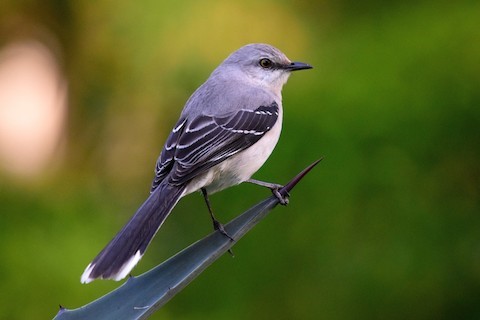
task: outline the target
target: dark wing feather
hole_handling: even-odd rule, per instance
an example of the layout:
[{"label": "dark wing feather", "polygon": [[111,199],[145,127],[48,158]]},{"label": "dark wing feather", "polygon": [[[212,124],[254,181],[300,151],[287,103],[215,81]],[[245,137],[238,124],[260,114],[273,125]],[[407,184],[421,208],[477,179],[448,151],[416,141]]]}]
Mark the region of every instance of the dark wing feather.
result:
[{"label": "dark wing feather", "polygon": [[170,172],[173,167],[175,154],[178,141],[184,130],[186,125],[187,119],[183,117],[181,117],[170,134],[160,155],[156,163],[154,180],[153,180],[150,192],[153,192],[158,186],[161,182]]},{"label": "dark wing feather", "polygon": [[261,106],[254,110],[243,109],[223,116],[200,115],[189,122],[184,119],[179,121],[169,137],[156,166],[156,176],[153,184],[152,191],[170,173],[169,182],[175,185],[180,185],[186,183],[221,162],[253,145],[273,127],[278,118],[278,105],[275,101],[267,106]]}]

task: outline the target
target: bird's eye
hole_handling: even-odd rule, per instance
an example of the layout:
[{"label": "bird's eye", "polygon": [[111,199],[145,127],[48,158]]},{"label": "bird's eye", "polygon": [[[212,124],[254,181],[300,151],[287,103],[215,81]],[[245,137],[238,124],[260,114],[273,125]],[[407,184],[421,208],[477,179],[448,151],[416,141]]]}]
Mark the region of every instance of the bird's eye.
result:
[{"label": "bird's eye", "polygon": [[273,64],[271,60],[266,58],[264,58],[260,60],[259,63],[261,67],[266,69],[271,68]]}]

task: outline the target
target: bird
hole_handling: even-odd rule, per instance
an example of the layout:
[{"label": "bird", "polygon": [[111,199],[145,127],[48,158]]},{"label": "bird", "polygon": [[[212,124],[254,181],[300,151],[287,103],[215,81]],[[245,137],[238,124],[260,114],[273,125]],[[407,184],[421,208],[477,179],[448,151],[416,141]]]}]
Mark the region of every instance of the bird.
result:
[{"label": "bird", "polygon": [[261,167],[271,154],[279,139],[282,126],[283,111],[282,106],[282,88],[293,71],[312,69],[311,65],[301,62],[291,62],[284,53],[270,44],[252,43],[244,46],[230,54],[211,74],[208,78],[188,99],[177,121],[167,139],[155,166],[155,172],[149,196],[127,223],[86,268],[81,277],[81,283],[88,283],[96,279],[112,279],[118,281],[127,276],[143,256],[149,244],[172,210],[182,197],[200,190],[203,195],[215,229],[233,240],[213,214],[208,196],[229,187],[245,182],[249,182],[270,188],[282,204],[286,204],[288,199],[278,193],[280,185],[251,179],[252,175]]}]

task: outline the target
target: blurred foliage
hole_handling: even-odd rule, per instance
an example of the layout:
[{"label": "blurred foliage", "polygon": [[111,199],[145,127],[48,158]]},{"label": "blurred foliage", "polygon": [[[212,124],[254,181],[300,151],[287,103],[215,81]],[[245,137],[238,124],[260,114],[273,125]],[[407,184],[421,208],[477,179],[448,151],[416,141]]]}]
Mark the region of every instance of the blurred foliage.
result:
[{"label": "blurred foliage", "polygon": [[[5,0],[0,3],[0,46],[15,37],[49,35],[69,83],[69,112],[66,154],[45,174],[25,182],[2,172],[0,183],[0,246],[1,252],[0,319],[35,319],[54,317],[58,303],[70,308],[82,305],[119,286],[114,282],[99,281],[83,286],[78,280],[85,266],[122,226],[148,193],[155,160],[168,133],[189,95],[230,52],[249,42],[270,42],[294,60],[310,62],[316,69],[293,75],[284,89],[284,132],[274,153],[255,178],[282,183],[322,154],[326,159],[297,189],[288,208],[281,208],[235,247],[236,258],[223,257],[152,318],[164,319],[480,319],[480,111],[480,3],[476,1],[390,1],[214,1],[21,1]],[[199,194],[182,199],[133,274],[139,274],[210,231],[210,221]],[[211,197],[218,216],[225,222],[268,194],[254,186],[240,185]]]}]

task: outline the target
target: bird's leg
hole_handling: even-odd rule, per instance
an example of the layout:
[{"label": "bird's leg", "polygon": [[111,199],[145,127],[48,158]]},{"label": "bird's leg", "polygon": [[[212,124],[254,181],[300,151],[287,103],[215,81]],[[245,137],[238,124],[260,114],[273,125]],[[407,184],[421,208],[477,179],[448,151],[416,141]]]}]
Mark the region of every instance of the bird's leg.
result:
[{"label": "bird's leg", "polygon": [[245,182],[247,182],[258,185],[264,187],[269,188],[272,192],[277,198],[282,205],[287,205],[289,201],[288,197],[290,196],[287,192],[287,196],[283,196],[279,191],[283,186],[279,184],[272,183],[261,181],[254,179],[250,179]]},{"label": "bird's leg", "polygon": [[[203,195],[205,201],[208,208],[209,213],[212,220],[213,226],[215,230],[217,230],[232,241],[236,241],[225,231],[223,224],[220,223],[216,218],[213,213],[211,206],[206,189],[201,187],[201,191]],[[234,255],[233,254],[231,250],[229,250],[230,254]]]}]

